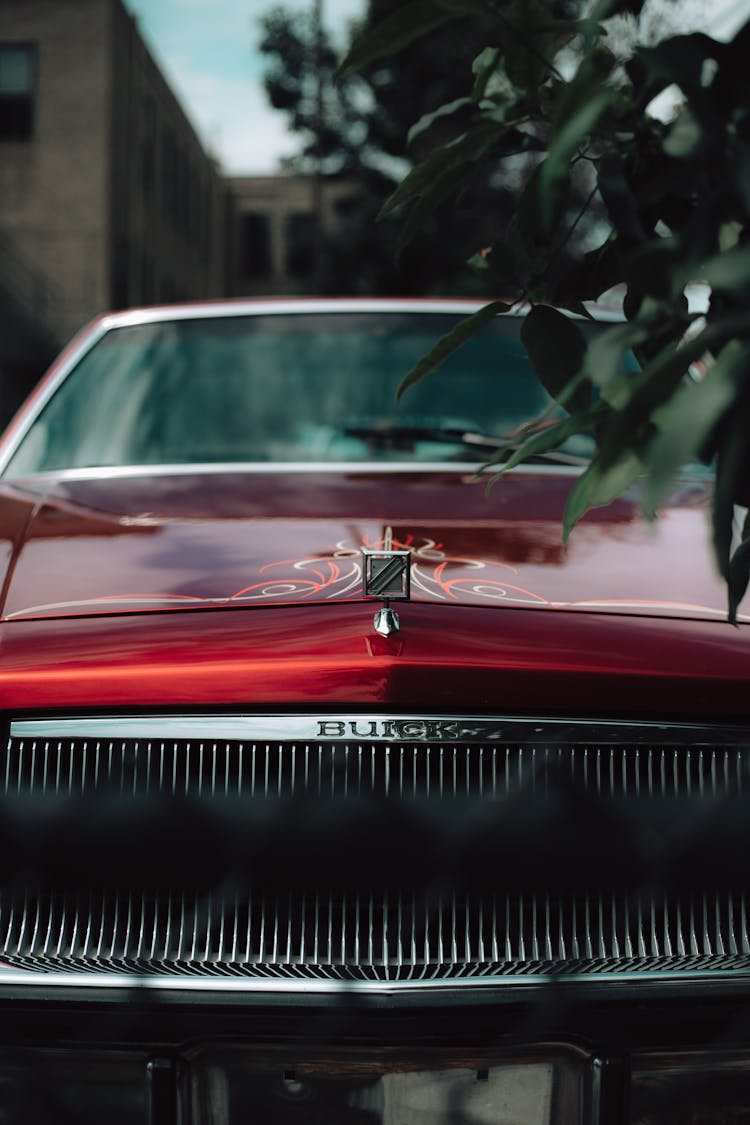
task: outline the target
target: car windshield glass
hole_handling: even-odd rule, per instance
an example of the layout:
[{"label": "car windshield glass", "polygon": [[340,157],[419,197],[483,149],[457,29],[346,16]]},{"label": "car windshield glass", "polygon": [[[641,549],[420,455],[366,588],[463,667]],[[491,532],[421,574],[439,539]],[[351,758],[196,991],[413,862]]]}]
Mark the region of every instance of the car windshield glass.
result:
[{"label": "car windshield glass", "polygon": [[[520,340],[521,317],[497,318],[449,359],[442,369],[408,391],[397,405],[396,392],[402,377],[441,335],[459,323],[462,314],[342,312],[250,315],[176,319],[116,328],[104,335],[80,361],[35,419],[5,471],[6,476],[82,467],[247,462],[356,462],[377,460],[484,461],[493,450],[477,436],[503,437],[544,409],[551,401],[535,376]],[[570,456],[590,455],[591,440],[583,434],[566,447]],[[583,323],[587,334],[607,326]]]}]

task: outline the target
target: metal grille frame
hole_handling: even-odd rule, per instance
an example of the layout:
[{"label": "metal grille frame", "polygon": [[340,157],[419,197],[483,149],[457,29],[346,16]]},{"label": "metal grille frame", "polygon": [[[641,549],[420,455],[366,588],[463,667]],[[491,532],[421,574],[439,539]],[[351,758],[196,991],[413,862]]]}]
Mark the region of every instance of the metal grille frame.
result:
[{"label": "metal grille frame", "polygon": [[[750,973],[749,906],[745,889],[706,888],[673,896],[642,889],[624,897],[614,891],[568,895],[553,888],[487,895],[440,890],[425,897],[367,890],[344,898],[321,885],[303,893],[255,894],[230,883],[201,896],[175,888],[156,895],[129,888],[106,895],[3,893],[0,903],[0,958],[7,965],[51,977],[81,974],[92,982],[125,974],[154,975],[165,981],[229,982],[246,987],[485,985],[538,980],[545,975],[619,980],[655,976],[695,980],[705,974]],[[373,798],[379,801],[416,799],[447,808],[457,802],[501,802],[521,791],[539,799],[562,777],[583,792],[608,801],[682,801],[687,808],[743,800],[750,785],[750,731],[739,728],[478,717],[338,715],[212,715],[13,720],[0,782],[6,801],[31,796],[67,800],[113,790],[124,797],[189,797],[219,808],[224,801]]]}]

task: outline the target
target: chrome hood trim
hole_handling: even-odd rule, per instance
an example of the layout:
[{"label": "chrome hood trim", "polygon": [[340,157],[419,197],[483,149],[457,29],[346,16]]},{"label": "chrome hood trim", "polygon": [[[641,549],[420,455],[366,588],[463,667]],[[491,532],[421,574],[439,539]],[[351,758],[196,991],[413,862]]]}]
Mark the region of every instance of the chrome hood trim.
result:
[{"label": "chrome hood trim", "polygon": [[247,739],[349,741],[358,739],[380,742],[401,741],[425,742],[446,739],[480,743],[509,740],[527,743],[580,742],[582,735],[591,740],[632,744],[657,740],[666,744],[714,745],[718,743],[750,745],[750,727],[648,722],[632,723],[622,720],[595,721],[568,717],[533,719],[511,716],[498,718],[476,715],[336,713],[214,715],[210,714],[43,718],[11,720],[12,738],[51,738],[182,739],[243,740]]}]

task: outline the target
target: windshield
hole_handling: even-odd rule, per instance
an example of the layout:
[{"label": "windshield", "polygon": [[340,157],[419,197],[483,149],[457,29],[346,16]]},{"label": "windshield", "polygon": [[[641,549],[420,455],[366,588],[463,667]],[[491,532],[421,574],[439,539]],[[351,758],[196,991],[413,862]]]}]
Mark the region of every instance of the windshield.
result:
[{"label": "windshield", "polygon": [[[463,316],[412,312],[292,313],[178,319],[112,329],[81,359],[32,424],[5,471],[6,476],[83,467],[249,462],[356,462],[377,460],[482,461],[489,457],[488,446],[471,442],[475,435],[503,436],[544,409],[550,400],[535,376],[520,340],[521,317],[499,317],[452,356],[442,369],[411,389],[396,404],[396,391],[406,371]],[[568,452],[586,456],[592,448],[585,434],[573,440]],[[587,334],[606,326],[583,324]]]}]

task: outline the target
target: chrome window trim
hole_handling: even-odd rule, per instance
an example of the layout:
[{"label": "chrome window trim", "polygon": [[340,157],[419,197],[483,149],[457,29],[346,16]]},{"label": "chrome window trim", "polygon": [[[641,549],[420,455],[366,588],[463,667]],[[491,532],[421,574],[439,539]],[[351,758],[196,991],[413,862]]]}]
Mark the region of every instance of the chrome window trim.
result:
[{"label": "chrome window trim", "polygon": [[[446,313],[464,313],[468,315],[482,307],[485,302],[459,299],[429,300],[386,298],[375,300],[366,298],[318,299],[260,299],[255,300],[219,301],[204,304],[196,303],[174,306],[158,306],[129,310],[104,315],[103,321],[107,329],[175,320],[206,319],[255,315],[303,315],[307,313],[361,313],[374,312],[397,313],[403,312]],[[512,310],[512,315],[522,315],[526,306]],[[621,316],[615,314],[613,319],[620,320]]]},{"label": "chrome window trim", "polygon": [[[401,312],[434,314],[449,313],[462,313],[468,315],[484,307],[487,302],[469,298],[345,298],[268,298],[229,300],[203,303],[197,302],[174,306],[156,306],[106,314],[102,319],[108,328],[178,319],[201,319],[214,317],[285,314],[374,312],[397,313]],[[623,316],[621,309],[603,307],[588,301],[589,310],[595,320],[614,323],[622,322]],[[517,303],[501,316],[524,316],[531,306],[526,303]],[[578,314],[567,314],[573,319],[586,319]]]},{"label": "chrome window trim", "polygon": [[515,716],[498,717],[410,714],[334,713],[289,715],[257,714],[221,715],[204,714],[11,719],[10,732],[12,738],[40,738],[186,739],[247,740],[251,738],[283,741],[304,739],[322,742],[366,741],[387,743],[400,741],[427,742],[445,739],[482,743],[505,741],[579,743],[582,738],[631,744],[651,741],[656,737],[663,744],[750,745],[750,727],[650,722],[631,723],[624,720],[602,721],[553,717],[537,720]]},{"label": "chrome window trim", "polygon": [[[483,465],[478,462],[439,462],[395,461],[389,462],[347,461],[311,462],[226,462],[184,463],[160,465],[106,466],[75,469],[53,470],[4,479],[21,488],[25,482],[53,483],[71,481],[90,481],[147,477],[240,474],[273,475],[287,473],[322,473],[354,475],[393,474],[453,473],[476,476],[497,471],[496,467]],[[587,466],[544,464],[531,466],[522,464],[510,469],[509,473],[529,473],[557,476],[579,476]]]}]

